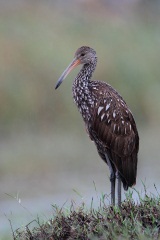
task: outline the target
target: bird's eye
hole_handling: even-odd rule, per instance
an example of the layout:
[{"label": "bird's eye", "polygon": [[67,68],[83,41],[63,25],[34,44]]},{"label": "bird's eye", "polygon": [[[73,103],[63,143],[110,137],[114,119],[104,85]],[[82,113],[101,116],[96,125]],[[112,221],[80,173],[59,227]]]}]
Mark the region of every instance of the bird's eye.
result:
[{"label": "bird's eye", "polygon": [[81,57],[85,56],[85,53],[81,53]]}]

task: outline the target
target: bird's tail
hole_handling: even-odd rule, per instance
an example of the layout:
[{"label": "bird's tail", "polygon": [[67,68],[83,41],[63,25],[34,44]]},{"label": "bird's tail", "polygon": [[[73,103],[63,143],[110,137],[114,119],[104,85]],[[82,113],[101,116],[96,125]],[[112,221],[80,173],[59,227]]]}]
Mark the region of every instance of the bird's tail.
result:
[{"label": "bird's tail", "polygon": [[117,161],[116,160],[116,164],[115,164],[120,174],[121,180],[123,184],[124,190],[128,190],[128,187],[131,187],[136,184],[137,166],[137,153],[133,152],[132,155],[128,156],[120,157],[115,156]]}]

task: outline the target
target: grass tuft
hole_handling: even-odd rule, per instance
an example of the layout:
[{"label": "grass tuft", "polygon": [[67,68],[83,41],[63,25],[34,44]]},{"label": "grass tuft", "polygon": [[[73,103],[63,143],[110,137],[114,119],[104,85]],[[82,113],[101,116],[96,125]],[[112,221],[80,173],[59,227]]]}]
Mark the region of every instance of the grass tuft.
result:
[{"label": "grass tuft", "polygon": [[129,193],[126,200],[121,204],[121,209],[116,206],[106,206],[104,199],[100,203],[98,209],[93,209],[93,203],[92,201],[90,209],[87,209],[84,203],[77,208],[76,208],[74,203],[72,202],[69,210],[67,210],[63,207],[59,209],[57,206],[53,206],[54,211],[53,218],[43,224],[39,224],[39,220],[35,220],[38,226],[33,228],[32,230],[29,230],[31,222],[28,224],[23,231],[19,229],[15,231],[14,236],[16,240],[26,240],[30,239],[35,240],[43,240],[47,239],[52,240],[70,240],[74,239],[93,240],[101,239],[102,240],[107,239],[111,240],[116,239],[160,239],[160,197],[150,197],[145,195],[144,199],[140,198],[140,202],[136,204],[132,197],[132,193]]}]

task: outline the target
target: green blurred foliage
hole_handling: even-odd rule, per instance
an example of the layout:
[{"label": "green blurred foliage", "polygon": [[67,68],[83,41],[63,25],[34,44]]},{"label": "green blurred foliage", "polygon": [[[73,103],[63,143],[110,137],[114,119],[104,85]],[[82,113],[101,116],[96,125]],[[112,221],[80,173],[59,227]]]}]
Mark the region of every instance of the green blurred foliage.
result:
[{"label": "green blurred foliage", "polygon": [[93,78],[106,81],[118,90],[127,102],[139,123],[158,123],[160,119],[159,97],[160,81],[159,82],[160,70],[159,66],[160,58],[160,30],[159,26],[160,20],[157,16],[159,13],[158,9],[159,4],[155,1],[155,5],[143,4],[143,1],[133,4],[113,5],[108,1],[85,1],[15,1],[1,1],[0,16],[0,71],[1,75],[0,80],[0,130],[5,132],[27,126],[27,128],[48,129],[55,127],[67,128],[63,121],[68,124],[69,128],[78,125],[75,121],[79,121],[75,108],[72,104],[71,93],[71,84],[78,71],[77,69],[71,74],[57,91],[54,90],[55,83],[62,72],[72,59],[76,49],[82,45],[88,45],[96,49],[99,60],[98,65]]}]

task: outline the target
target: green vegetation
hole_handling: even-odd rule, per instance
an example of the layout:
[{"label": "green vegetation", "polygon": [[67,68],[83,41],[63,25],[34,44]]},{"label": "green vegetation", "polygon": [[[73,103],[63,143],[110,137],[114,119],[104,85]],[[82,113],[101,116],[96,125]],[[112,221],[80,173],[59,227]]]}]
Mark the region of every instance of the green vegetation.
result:
[{"label": "green vegetation", "polygon": [[52,206],[55,212],[53,218],[49,220],[44,224],[40,224],[38,220],[35,220],[38,226],[31,230],[31,225],[33,222],[30,223],[26,226],[24,231],[18,229],[13,235],[14,240],[26,240],[30,239],[35,240],[70,240],[74,239],[91,240],[99,240],[129,239],[134,239],[138,240],[149,239],[160,239],[160,197],[149,197],[146,195],[144,199],[140,199],[140,202],[136,204],[129,195],[126,200],[122,203],[121,210],[117,207],[107,206],[105,204],[105,197],[103,196],[102,200],[98,209],[94,209],[91,204],[90,210],[87,210],[84,204],[77,208],[74,203],[72,203],[70,209],[61,208],[61,209],[56,206]]}]

